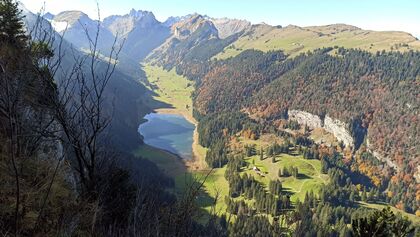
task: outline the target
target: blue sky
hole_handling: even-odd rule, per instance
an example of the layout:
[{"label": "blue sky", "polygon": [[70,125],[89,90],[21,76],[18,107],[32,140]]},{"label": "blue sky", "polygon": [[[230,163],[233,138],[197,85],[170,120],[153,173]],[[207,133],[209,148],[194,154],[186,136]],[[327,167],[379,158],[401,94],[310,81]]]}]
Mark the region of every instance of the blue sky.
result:
[{"label": "blue sky", "polygon": [[[365,29],[378,30],[396,30],[409,32],[420,39],[420,1],[416,0],[322,0],[317,1],[313,0],[98,0],[100,5],[102,18],[114,14],[126,14],[131,8],[152,11],[159,20],[163,21],[170,16],[179,16],[194,13],[198,13],[216,17],[225,17],[250,20],[253,24],[263,22],[273,25],[285,25],[292,24],[301,26],[322,25],[336,23],[344,23],[354,25]],[[95,0],[21,0],[27,8],[35,12],[39,11],[45,2],[46,10],[55,13],[67,10],[82,10],[93,18],[97,15]]]}]

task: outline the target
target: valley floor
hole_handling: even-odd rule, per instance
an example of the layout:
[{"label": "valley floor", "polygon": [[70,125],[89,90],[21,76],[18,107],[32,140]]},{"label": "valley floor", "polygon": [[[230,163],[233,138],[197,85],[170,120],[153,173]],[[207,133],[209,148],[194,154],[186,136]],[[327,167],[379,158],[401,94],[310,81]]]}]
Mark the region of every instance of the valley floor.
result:
[{"label": "valley floor", "polygon": [[[224,198],[229,195],[229,185],[224,175],[227,168],[209,169],[205,161],[207,149],[198,144],[197,122],[192,115],[192,100],[191,95],[194,89],[194,83],[176,74],[175,70],[167,71],[158,66],[145,65],[144,69],[147,76],[147,81],[143,82],[152,92],[152,100],[145,98],[144,103],[157,113],[182,115],[191,123],[195,125],[193,148],[193,160],[186,161],[175,155],[147,145],[140,146],[134,153],[156,163],[164,172],[175,180],[175,192],[180,194],[184,192],[192,182],[204,182],[204,191],[198,199],[198,203],[203,209],[203,218],[206,218],[206,213],[211,211],[221,215],[226,213],[227,205]],[[270,180],[280,179],[286,192],[289,193],[291,201],[303,200],[307,192],[317,193],[323,184],[329,183],[329,176],[321,173],[321,165],[319,160],[308,160],[299,155],[292,154],[278,154],[274,159],[268,158],[261,160],[258,154],[245,158],[247,165],[241,172],[252,176],[267,188]],[[281,142],[281,138],[268,133],[257,140],[247,139],[237,134],[233,147],[254,146],[257,151],[268,146],[274,141]],[[278,177],[278,170],[291,166],[297,167],[300,174],[296,177]],[[382,209],[385,205],[380,204],[360,203],[361,206],[376,209]],[[400,211],[416,223],[420,223],[418,217]],[[321,135],[325,141],[325,135],[314,133],[312,139],[317,140]],[[260,175],[255,172],[254,167],[258,168],[264,175]]]},{"label": "valley floor", "polygon": [[[199,204],[205,211],[210,211],[216,199],[216,207],[214,211],[220,215],[226,212],[225,196],[229,196],[229,185],[224,176],[226,168],[213,169],[209,169],[205,163],[206,149],[198,144],[198,134],[197,129],[194,131],[193,154],[194,160],[185,162],[172,154],[147,145],[141,146],[136,152],[136,154],[142,154],[143,157],[154,162],[170,176],[175,179],[175,190],[179,193],[186,189],[193,179],[199,181],[204,181],[204,193],[198,199]],[[151,97],[155,100],[145,101],[156,113],[173,114],[179,114],[185,117],[188,121],[197,126],[197,122],[192,115],[192,103],[191,94],[194,88],[193,83],[185,78],[176,74],[174,70],[167,71],[162,68],[145,64],[144,69],[147,76],[147,81],[145,85],[155,92]],[[293,163],[302,172],[302,176],[297,178],[290,177],[283,180],[285,188],[291,193],[291,201],[302,200],[308,190],[316,192],[322,184],[327,182],[328,177],[320,173],[320,166],[319,161],[309,161],[305,160],[301,157],[295,157],[284,154],[278,156],[276,163],[271,163],[271,159],[260,161],[257,156],[247,158],[248,168],[242,172],[252,175],[256,175],[252,170],[254,164],[266,173],[266,177],[255,177],[265,185],[271,180],[277,179],[278,170]],[[255,141],[246,140],[241,138],[241,145],[254,143],[259,144],[258,148],[266,143],[263,139]]]},{"label": "valley floor", "polygon": [[[167,71],[160,67],[148,65],[145,65],[144,68],[147,78],[146,86],[153,91],[152,97],[154,100],[148,100],[144,102],[157,113],[170,114],[177,114],[181,115],[191,123],[196,126],[193,137],[193,160],[184,162],[189,170],[196,170],[194,171],[205,170],[207,167],[204,160],[206,152],[205,148],[199,145],[198,141],[197,122],[192,115],[192,102],[191,95],[194,89],[193,82],[189,81],[185,78],[176,74],[175,70]],[[156,103],[156,101],[160,102],[162,103]]]}]

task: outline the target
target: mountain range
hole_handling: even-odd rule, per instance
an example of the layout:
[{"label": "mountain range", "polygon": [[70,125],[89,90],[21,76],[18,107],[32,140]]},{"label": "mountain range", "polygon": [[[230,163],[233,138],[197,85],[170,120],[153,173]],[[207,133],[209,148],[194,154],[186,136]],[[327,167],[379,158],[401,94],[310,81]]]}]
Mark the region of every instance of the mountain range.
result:
[{"label": "mountain range", "polygon": [[[103,19],[100,26],[100,48],[105,51],[116,36],[130,47],[125,47],[124,54],[132,60],[139,61],[145,58],[155,49],[164,44],[168,44],[175,39],[183,41],[198,34],[203,34],[198,40],[206,38],[216,38],[223,40],[234,35],[238,34],[236,39],[227,45],[215,56],[220,59],[234,56],[247,49],[258,49],[263,51],[274,50],[283,50],[292,55],[322,47],[335,46],[361,49],[374,52],[381,50],[393,50],[404,51],[420,48],[420,41],[408,33],[396,31],[378,31],[364,30],[354,26],[342,24],[336,24],[321,26],[302,27],[291,25],[285,27],[268,25],[264,23],[254,25],[247,21],[227,18],[215,18],[194,14],[178,17],[169,17],[165,22],[159,22],[151,12],[132,9],[127,15],[112,15]],[[85,30],[93,33],[97,26],[97,21],[91,19],[81,11],[67,11],[54,15],[50,13],[44,14],[45,18],[51,22],[58,33],[66,30],[65,38],[79,48],[87,48],[87,43],[83,42]],[[191,41],[188,46],[195,45]],[[196,32],[198,30],[204,32]]]},{"label": "mountain range", "polygon": [[[420,41],[408,33],[397,31],[390,31],[382,32],[378,31],[364,30],[354,26],[343,24],[335,24],[322,26],[302,27],[292,25],[284,26],[273,26],[263,23],[254,25],[245,20],[222,18],[215,18],[198,14],[194,14],[178,17],[170,17],[164,22],[158,21],[152,12],[137,10],[132,9],[127,15],[113,15],[105,18],[101,21],[93,20],[81,11],[66,11],[55,15],[48,13],[44,15],[58,33],[63,34],[66,40],[83,52],[89,49],[89,42],[86,38],[94,39],[94,32],[99,32],[98,39],[98,48],[104,55],[108,54],[114,43],[124,45],[119,56],[119,64],[118,68],[122,74],[129,75],[132,81],[143,81],[145,76],[139,64],[144,63],[161,66],[167,70],[175,68],[177,72],[199,82],[205,78],[205,82],[201,88],[197,88],[197,102],[201,101],[202,90],[209,94],[213,88],[217,90],[213,93],[220,92],[212,81],[213,86],[206,86],[208,82],[206,75],[213,68],[205,61],[223,60],[233,58],[250,49],[265,52],[282,50],[289,58],[293,58],[304,52],[330,47],[335,48],[332,52],[341,47],[351,49],[357,49],[373,52],[385,51],[392,52],[404,52],[420,49]],[[202,104],[196,103],[198,111],[203,112]],[[207,101],[213,101],[206,96],[202,98]],[[147,111],[146,107],[139,111]],[[135,101],[134,97],[128,101]]]},{"label": "mountain range", "polygon": [[[10,110],[3,109],[0,118],[8,123],[0,129],[3,144],[10,144],[11,149],[0,149],[1,155],[12,159],[0,159],[1,209],[8,213],[0,216],[0,230],[37,234],[55,232],[53,226],[62,226],[56,233],[85,236],[95,235],[124,236],[152,235],[171,236],[347,236],[375,232],[382,236],[407,236],[420,234],[420,96],[420,41],[409,33],[397,31],[372,31],[345,24],[310,26],[254,24],[246,20],[212,17],[195,13],[182,16],[172,16],[161,23],[152,12],[133,9],[125,15],[112,15],[100,20],[93,19],[81,11],[66,11],[56,14],[46,13],[39,17],[21,6],[21,14],[14,0],[0,2],[0,17],[5,23],[0,33],[3,43],[0,54],[2,84],[13,87],[19,103],[14,114],[23,122],[14,122]],[[179,119],[191,123],[191,159],[170,152],[164,146],[152,147],[138,125],[146,122],[148,113],[166,113],[182,115]],[[39,130],[39,140],[46,143],[27,151],[29,160],[18,152],[32,142],[31,136],[21,136]],[[169,136],[157,139],[169,147],[180,137]],[[7,86],[0,104],[5,106],[11,90]],[[161,120],[161,133],[167,134],[165,120]],[[48,62],[61,61],[57,70]],[[47,135],[41,128],[44,122],[49,126]],[[39,117],[39,123],[31,120]]]}]

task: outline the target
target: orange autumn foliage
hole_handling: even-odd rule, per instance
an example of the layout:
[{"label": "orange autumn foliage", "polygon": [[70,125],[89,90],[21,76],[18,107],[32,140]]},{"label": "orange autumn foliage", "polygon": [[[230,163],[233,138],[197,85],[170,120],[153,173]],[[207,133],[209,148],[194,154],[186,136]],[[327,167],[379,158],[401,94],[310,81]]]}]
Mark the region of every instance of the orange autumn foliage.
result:
[{"label": "orange autumn foliage", "polygon": [[405,174],[403,178],[403,181],[406,183],[410,183],[411,182],[413,178],[412,175],[408,174]]},{"label": "orange autumn foliage", "polygon": [[242,134],[245,138],[249,139],[256,140],[257,136],[256,135],[252,130],[248,129],[247,129],[243,131],[242,130]]},{"label": "orange autumn foliage", "polygon": [[392,175],[391,182],[395,184],[398,183],[398,177],[394,175],[393,177]]},{"label": "orange autumn foliage", "polygon": [[404,210],[404,206],[403,203],[400,202],[396,204],[395,207],[400,210]]},{"label": "orange autumn foliage", "polygon": [[381,183],[381,182],[380,178],[379,178],[375,176],[373,177],[372,178],[372,183],[377,187],[379,187]]}]

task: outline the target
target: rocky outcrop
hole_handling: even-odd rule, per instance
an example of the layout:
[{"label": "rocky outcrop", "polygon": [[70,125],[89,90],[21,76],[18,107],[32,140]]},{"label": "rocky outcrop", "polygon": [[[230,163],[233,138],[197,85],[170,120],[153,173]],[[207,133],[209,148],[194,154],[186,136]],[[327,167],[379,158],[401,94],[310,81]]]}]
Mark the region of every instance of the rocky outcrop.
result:
[{"label": "rocky outcrop", "polygon": [[245,31],[245,30],[250,28],[251,27],[251,23],[247,21],[243,20],[232,19],[226,18],[210,18],[210,19],[213,23],[217,29],[219,37],[223,39],[240,32]]},{"label": "rocky outcrop", "polygon": [[224,39],[228,37],[251,28],[252,25],[249,21],[236,19],[224,18],[214,18],[207,16],[203,16],[196,14],[189,14],[189,15],[174,17],[170,17],[162,24],[169,27],[171,27],[178,23],[187,21],[195,16],[200,16],[204,19],[213,23],[213,24],[217,30],[219,38]]},{"label": "rocky outcrop", "polygon": [[123,15],[113,15],[108,17],[104,19],[103,23],[104,27],[111,31],[113,35],[125,38],[132,31],[137,27],[145,28],[152,27],[156,25],[160,25],[161,23],[157,21],[153,13],[152,12],[144,11],[139,10],[139,11],[132,9],[129,14]]},{"label": "rocky outcrop", "polygon": [[322,121],[319,116],[303,111],[295,110],[289,110],[288,113],[289,118],[295,120],[300,124],[305,125],[312,129],[323,127],[322,125]]},{"label": "rocky outcrop", "polygon": [[[346,146],[354,148],[354,139],[348,129],[348,125],[340,120],[333,119],[327,115],[325,117],[323,120],[317,115],[312,114],[304,111],[296,110],[291,110],[287,112],[290,119],[296,120],[299,124],[307,126],[312,129],[318,128],[322,128],[335,136],[337,140],[342,141]],[[397,164],[390,159],[390,158],[383,155],[374,150],[369,142],[369,139],[366,139],[366,143],[368,151],[377,159],[386,164],[398,172],[400,170]],[[418,167],[416,172],[414,176],[417,182],[420,182],[420,167]]]},{"label": "rocky outcrop", "polygon": [[173,25],[177,23],[188,19],[192,17],[195,14],[187,14],[189,15],[181,16],[171,16],[166,19],[168,20],[165,20],[162,24],[168,27],[172,27]]},{"label": "rocky outcrop", "polygon": [[[203,31],[199,33],[201,34],[206,34],[202,36],[209,37],[218,37],[218,33],[217,29],[212,22],[202,15],[196,14],[194,15],[193,15],[189,18],[182,21],[176,23],[172,26],[172,30],[176,38],[183,39],[185,39],[198,30]],[[189,32],[187,33],[179,34],[181,33],[179,32]]]},{"label": "rocky outcrop", "polygon": [[142,60],[153,50],[163,43],[170,35],[170,28],[164,25],[156,19],[153,13],[151,12],[132,9],[129,14],[123,15],[115,15],[105,18],[102,25],[115,36],[122,40],[123,38],[125,47],[123,47],[121,56],[128,58],[136,63]]},{"label": "rocky outcrop", "polygon": [[[208,41],[218,41],[219,39],[217,30],[213,23],[201,15],[195,14],[189,18],[173,24],[171,27],[171,36],[161,45],[152,52],[146,59],[149,62],[165,65],[165,68],[170,68],[182,61],[187,54],[194,55],[199,55],[202,53],[208,54]],[[195,54],[191,54],[191,50],[196,50]]]},{"label": "rocky outcrop", "polygon": [[354,140],[350,133],[347,129],[347,124],[339,120],[333,119],[331,118],[327,115],[324,120],[324,129],[329,132],[333,134],[338,140],[343,142],[346,146],[351,147],[354,145]]},{"label": "rocky outcrop", "polygon": [[333,119],[327,115],[323,120],[317,115],[312,114],[304,111],[296,110],[289,110],[288,113],[289,118],[295,120],[300,124],[305,125],[312,129],[317,128],[324,128],[328,132],[334,135],[338,140],[343,142],[346,146],[350,147],[354,147],[354,141],[350,133],[347,129],[347,125],[343,122],[339,120]]}]

